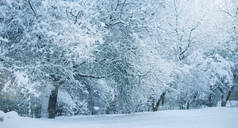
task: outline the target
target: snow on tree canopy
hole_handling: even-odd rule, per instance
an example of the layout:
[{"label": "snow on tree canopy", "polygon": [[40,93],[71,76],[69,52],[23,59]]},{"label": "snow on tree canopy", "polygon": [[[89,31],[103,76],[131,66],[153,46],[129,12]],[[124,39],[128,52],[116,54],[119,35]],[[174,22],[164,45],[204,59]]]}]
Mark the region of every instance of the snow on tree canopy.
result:
[{"label": "snow on tree canopy", "polygon": [[23,116],[37,118],[54,118],[60,116],[111,114],[128,114],[136,112],[155,111],[167,109],[184,109],[220,106],[224,107],[232,100],[237,99],[238,65],[238,29],[238,13],[236,1],[231,0],[124,0],[17,0],[0,0],[0,110],[6,112],[14,111]]}]

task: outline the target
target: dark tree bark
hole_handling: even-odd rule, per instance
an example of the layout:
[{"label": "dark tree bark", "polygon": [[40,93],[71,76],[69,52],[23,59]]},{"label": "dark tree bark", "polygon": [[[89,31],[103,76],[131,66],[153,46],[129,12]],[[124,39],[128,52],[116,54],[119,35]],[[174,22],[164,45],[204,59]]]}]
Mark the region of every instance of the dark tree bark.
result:
[{"label": "dark tree bark", "polygon": [[49,113],[48,117],[54,119],[56,115],[56,109],[57,103],[58,91],[58,87],[54,87],[56,88],[52,90],[50,96],[48,106],[48,115]]},{"label": "dark tree bark", "polygon": [[165,93],[161,98],[161,104],[164,105],[165,99]]},{"label": "dark tree bark", "polygon": [[188,101],[186,105],[186,109],[190,109],[190,102]]},{"label": "dark tree bark", "polygon": [[226,105],[224,98],[224,93],[225,92],[221,91],[222,92],[221,97],[221,106],[223,107],[227,106]]},{"label": "dark tree bark", "polygon": [[222,95],[222,99],[221,106],[224,107],[225,107],[230,97],[233,90],[235,86],[232,86],[229,90],[226,96],[226,97],[224,101],[224,95]]},{"label": "dark tree bark", "polygon": [[153,102],[152,105],[154,113],[156,110],[157,112],[160,105],[161,101],[163,105],[164,104],[164,100],[166,93],[164,91],[160,96],[160,97],[156,103],[156,104],[155,106]]},{"label": "dark tree bark", "polygon": [[220,90],[221,96],[221,106],[224,107],[226,103],[225,104],[224,97],[224,92],[222,88],[220,87],[218,87],[219,92]]},{"label": "dark tree bark", "polygon": [[35,16],[36,16],[36,11],[34,9],[30,0],[28,0],[28,3],[31,9]]},{"label": "dark tree bark", "polygon": [[232,86],[228,91],[227,93],[224,92],[222,88],[218,87],[220,88],[218,88],[221,93],[221,107],[225,107],[228,101],[235,86]]},{"label": "dark tree bark", "polygon": [[208,107],[212,107],[212,94],[209,94],[208,99]]}]

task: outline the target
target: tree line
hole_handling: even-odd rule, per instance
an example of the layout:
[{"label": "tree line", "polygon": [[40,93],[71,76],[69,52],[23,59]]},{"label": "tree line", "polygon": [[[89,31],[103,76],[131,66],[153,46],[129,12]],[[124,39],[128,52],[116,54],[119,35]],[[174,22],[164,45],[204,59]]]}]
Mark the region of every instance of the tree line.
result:
[{"label": "tree line", "polygon": [[192,1],[184,0],[90,0],[25,0],[1,0],[0,6],[0,110],[6,111],[15,111],[24,116],[28,116],[37,118],[44,117],[54,118],[58,116],[130,113],[134,112],[155,111],[162,109],[183,109],[218,106],[225,106],[233,92],[237,88],[238,72],[238,38],[237,34],[238,14],[236,5],[227,0],[209,0],[205,1],[197,0]]}]

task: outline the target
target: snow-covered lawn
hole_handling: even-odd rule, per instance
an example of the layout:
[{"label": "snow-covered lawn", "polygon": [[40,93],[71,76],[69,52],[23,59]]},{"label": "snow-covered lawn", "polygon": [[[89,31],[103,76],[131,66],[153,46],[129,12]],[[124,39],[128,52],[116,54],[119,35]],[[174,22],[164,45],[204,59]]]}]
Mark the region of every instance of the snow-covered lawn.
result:
[{"label": "snow-covered lawn", "polygon": [[184,110],[174,110],[162,111],[154,113],[138,113],[127,115],[112,115],[90,116],[86,116],[64,117],[60,117],[53,120],[47,119],[36,119],[26,118],[11,116],[15,114],[13,113],[6,117],[3,122],[0,122],[0,128],[238,128],[238,108],[208,108],[204,109]]}]

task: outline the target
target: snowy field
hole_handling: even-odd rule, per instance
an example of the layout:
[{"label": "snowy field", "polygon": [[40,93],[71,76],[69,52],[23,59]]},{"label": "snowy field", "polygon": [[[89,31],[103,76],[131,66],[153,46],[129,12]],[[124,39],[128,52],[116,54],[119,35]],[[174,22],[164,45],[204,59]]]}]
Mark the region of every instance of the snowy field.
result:
[{"label": "snowy field", "polygon": [[0,128],[238,128],[238,108],[206,108],[208,109],[186,110],[178,110],[162,111],[154,113],[139,113],[127,115],[114,115],[92,116],[87,116],[65,117],[60,117],[53,120],[47,119],[36,119],[17,117],[12,114],[5,114],[5,118],[3,122],[0,122]]}]

